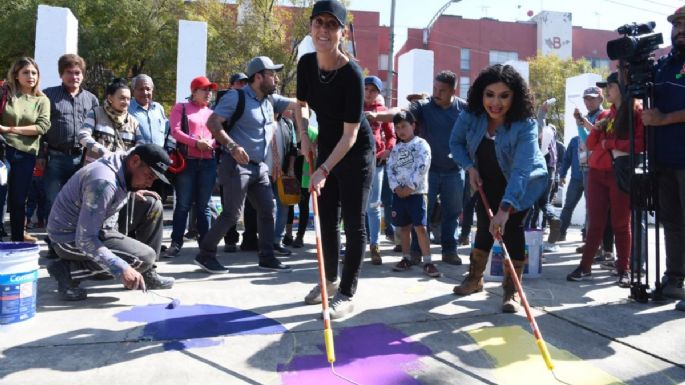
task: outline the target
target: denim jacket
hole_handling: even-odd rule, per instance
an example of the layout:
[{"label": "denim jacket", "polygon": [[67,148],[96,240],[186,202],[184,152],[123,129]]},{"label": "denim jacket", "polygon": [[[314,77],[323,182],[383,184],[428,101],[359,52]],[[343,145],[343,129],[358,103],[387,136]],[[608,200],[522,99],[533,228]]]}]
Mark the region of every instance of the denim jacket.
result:
[{"label": "denim jacket", "polygon": [[[510,204],[517,212],[530,208],[533,204],[543,193],[546,188],[547,180],[547,170],[545,160],[540,151],[537,136],[538,131],[536,121],[532,119],[512,123],[508,129],[504,126],[499,126],[496,131],[495,142],[496,156],[500,167],[507,181],[507,186],[502,201]],[[475,166],[476,152],[486,133],[488,123],[486,114],[478,116],[466,111],[461,114],[456,122],[452,131],[449,144],[452,158],[465,169]]]}]

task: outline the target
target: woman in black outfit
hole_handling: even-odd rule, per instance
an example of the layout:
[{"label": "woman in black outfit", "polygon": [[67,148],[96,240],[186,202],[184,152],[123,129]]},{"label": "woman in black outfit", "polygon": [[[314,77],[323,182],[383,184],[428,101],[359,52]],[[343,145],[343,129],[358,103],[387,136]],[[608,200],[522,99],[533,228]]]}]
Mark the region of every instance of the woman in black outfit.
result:
[{"label": "woman in black outfit", "polygon": [[[308,154],[312,147],[307,134],[309,107],[316,112],[319,127],[317,168],[310,181],[310,186],[319,193],[319,209],[328,294],[335,295],[330,304],[330,315],[332,319],[343,317],[353,311],[352,297],[355,293],[366,242],[364,219],[372,177],[373,163],[375,159],[375,146],[370,126],[363,114],[363,76],[360,68],[341,48],[341,42],[344,35],[347,13],[345,7],[337,0],[325,0],[316,2],[312,10],[310,31],[316,52],[304,55],[299,61],[297,71],[297,98],[301,107],[297,112],[299,132],[303,154]],[[338,281],[338,265],[340,245],[339,224],[341,213],[344,224],[347,245],[342,275]],[[307,304],[321,303],[321,291],[318,285],[304,298]]]}]

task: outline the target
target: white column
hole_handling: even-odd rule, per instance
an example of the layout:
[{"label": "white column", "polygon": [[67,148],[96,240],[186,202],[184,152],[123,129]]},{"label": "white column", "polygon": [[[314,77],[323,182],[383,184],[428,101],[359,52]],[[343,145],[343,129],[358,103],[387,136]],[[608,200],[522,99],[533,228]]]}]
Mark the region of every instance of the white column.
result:
[{"label": "white column", "polygon": [[43,88],[54,86],[61,84],[61,80],[58,73],[57,64],[59,57],[68,53],[77,53],[78,33],[78,21],[68,8],[39,5],[37,14],[35,48],[34,58],[38,65],[41,73],[40,86]]},{"label": "white column", "polygon": [[194,21],[180,20],[179,27],[177,61],[177,72],[176,101],[180,102],[190,95],[190,83],[194,77],[206,75],[207,51],[207,23]]},{"label": "white column", "polygon": [[407,95],[424,92],[432,96],[432,92],[434,73],[434,55],[433,51],[420,49],[413,49],[399,57],[398,62],[398,73],[397,106],[406,108],[409,104],[406,99]]},{"label": "white column", "polygon": [[[578,136],[577,125],[573,113],[575,108],[579,109],[583,115],[587,114],[587,110],[583,101],[583,91],[588,88],[596,85],[597,82],[602,80],[600,76],[596,74],[588,73],[566,79],[565,115],[564,116],[564,143],[567,147],[573,137]],[[586,207],[584,198],[581,199],[573,213],[571,223],[575,225],[583,225],[585,220]],[[567,181],[570,180],[570,169],[567,175]]]}]

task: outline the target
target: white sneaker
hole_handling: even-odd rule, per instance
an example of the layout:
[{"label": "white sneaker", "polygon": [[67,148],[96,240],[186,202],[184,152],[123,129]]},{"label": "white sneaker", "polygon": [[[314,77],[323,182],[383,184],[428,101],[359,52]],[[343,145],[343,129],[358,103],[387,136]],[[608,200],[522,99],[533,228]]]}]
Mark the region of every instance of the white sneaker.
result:
[{"label": "white sneaker", "polygon": [[[320,286],[318,283],[305,297],[304,302],[309,305],[320,304],[322,301]],[[339,279],[335,279],[337,280],[333,282],[327,280],[326,286],[328,298],[331,299],[337,292],[339,285]]]},{"label": "white sneaker", "polygon": [[545,243],[544,242],[543,248],[543,252],[554,253],[559,252],[559,246],[555,244]]},{"label": "white sneaker", "polygon": [[329,309],[330,319],[338,319],[344,317],[348,315],[354,311],[354,307],[353,303],[352,298],[338,292],[333,299],[330,304]]}]

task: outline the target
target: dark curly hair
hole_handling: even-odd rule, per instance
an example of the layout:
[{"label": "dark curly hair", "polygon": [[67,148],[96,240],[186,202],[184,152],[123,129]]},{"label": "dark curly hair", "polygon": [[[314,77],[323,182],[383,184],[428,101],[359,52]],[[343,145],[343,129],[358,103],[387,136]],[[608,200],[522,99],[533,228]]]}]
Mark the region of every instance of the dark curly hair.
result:
[{"label": "dark curly hair", "polygon": [[533,96],[530,91],[521,75],[510,65],[495,64],[485,68],[481,71],[468,92],[467,102],[469,111],[479,116],[486,112],[483,103],[483,96],[485,88],[494,83],[502,82],[508,86],[513,92],[513,98],[511,107],[506,115],[505,122],[510,123],[535,117],[534,103]]}]

